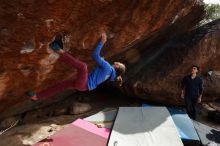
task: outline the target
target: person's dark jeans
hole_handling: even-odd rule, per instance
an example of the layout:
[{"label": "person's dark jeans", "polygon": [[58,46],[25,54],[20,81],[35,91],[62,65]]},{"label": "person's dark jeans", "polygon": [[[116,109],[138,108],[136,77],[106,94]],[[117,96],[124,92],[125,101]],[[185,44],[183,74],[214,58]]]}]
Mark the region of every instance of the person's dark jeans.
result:
[{"label": "person's dark jeans", "polygon": [[197,116],[197,112],[196,107],[198,99],[197,97],[186,97],[184,98],[185,100],[185,104],[187,113],[191,119],[195,120]]}]

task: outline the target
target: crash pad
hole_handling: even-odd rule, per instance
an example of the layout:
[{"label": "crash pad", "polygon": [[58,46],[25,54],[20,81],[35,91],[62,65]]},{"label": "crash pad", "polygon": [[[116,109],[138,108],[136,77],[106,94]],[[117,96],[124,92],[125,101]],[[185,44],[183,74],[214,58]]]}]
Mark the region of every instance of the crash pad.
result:
[{"label": "crash pad", "polygon": [[200,140],[198,135],[195,129],[192,121],[183,109],[179,108],[168,108],[169,111],[174,122],[180,136],[182,140],[185,145],[188,144],[196,146],[196,145],[200,145]]},{"label": "crash pad", "polygon": [[69,126],[65,128],[53,135],[48,138],[41,141],[34,145],[35,146],[94,146],[106,146],[108,138],[110,132],[109,129],[103,128],[99,128],[95,125],[86,121],[82,120],[83,119],[79,119],[74,122],[70,124],[69,125]]},{"label": "crash pad", "polygon": [[198,134],[201,141],[202,145],[208,145],[212,144],[214,146],[220,146],[220,130],[213,128],[209,126],[196,121],[193,121],[194,126]]},{"label": "crash pad", "polygon": [[[195,146],[200,144],[200,140],[192,122],[192,121],[184,110],[183,108],[179,108],[169,107],[167,108],[169,112],[170,113],[173,120],[178,131],[179,135],[181,138],[181,139],[185,145],[193,145]],[[153,107],[152,105],[146,104],[142,104],[142,106],[146,108]]]},{"label": "crash pad", "polygon": [[183,146],[183,144],[179,136],[174,123],[170,114],[166,107],[151,107],[147,108],[143,107],[120,107],[117,115],[114,124],[108,144],[108,146],[116,146],[114,145],[121,146],[156,146],[160,145],[167,146]]},{"label": "crash pad", "polygon": [[97,113],[86,118],[83,119],[85,120],[92,123],[100,126],[101,127],[107,128],[111,129],[114,121],[117,114],[117,109],[113,108],[107,108]]}]

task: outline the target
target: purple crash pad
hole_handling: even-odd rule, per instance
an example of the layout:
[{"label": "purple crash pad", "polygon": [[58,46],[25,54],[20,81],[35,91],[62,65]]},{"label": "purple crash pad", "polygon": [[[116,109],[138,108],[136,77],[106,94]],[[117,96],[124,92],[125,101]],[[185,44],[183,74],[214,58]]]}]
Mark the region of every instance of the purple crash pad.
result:
[{"label": "purple crash pad", "polygon": [[95,125],[86,121],[79,119],[78,119],[67,127],[58,132],[50,137],[39,142],[34,145],[35,146],[106,146],[107,144],[108,137],[110,132],[109,129],[103,128],[99,128]]}]

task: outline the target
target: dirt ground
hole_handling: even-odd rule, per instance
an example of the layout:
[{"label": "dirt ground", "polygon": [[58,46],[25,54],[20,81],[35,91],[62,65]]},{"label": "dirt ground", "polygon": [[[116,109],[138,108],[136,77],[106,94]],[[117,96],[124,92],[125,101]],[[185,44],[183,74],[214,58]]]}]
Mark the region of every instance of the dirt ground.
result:
[{"label": "dirt ground", "polygon": [[[67,114],[56,116],[45,118],[41,118],[26,122],[27,123],[17,123],[19,124],[1,135],[0,136],[0,146],[27,146],[32,145],[37,142],[43,139],[44,139],[62,129],[72,122],[78,118],[83,118],[96,113],[101,110],[108,107],[113,107],[117,108],[121,106],[140,106],[144,101],[138,99],[119,96],[115,96],[109,97],[101,94],[98,96],[94,97],[91,99],[89,99],[89,103],[91,103],[91,108],[87,108],[88,111],[87,111],[82,114],[74,114],[76,115]],[[209,121],[206,117],[207,115],[207,110],[213,110],[213,106],[210,105],[212,104],[203,104],[200,108],[202,109],[199,116],[198,121],[199,121],[220,130],[220,125],[214,123]],[[81,104],[78,108],[83,108],[87,104]],[[220,105],[216,104],[214,104],[215,106],[220,107]],[[86,96],[86,100],[88,100],[87,98]]]}]

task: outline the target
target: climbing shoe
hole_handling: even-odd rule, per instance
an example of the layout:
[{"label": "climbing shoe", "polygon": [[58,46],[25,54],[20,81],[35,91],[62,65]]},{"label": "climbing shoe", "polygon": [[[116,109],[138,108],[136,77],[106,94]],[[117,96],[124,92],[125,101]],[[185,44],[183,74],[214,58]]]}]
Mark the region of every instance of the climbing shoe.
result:
[{"label": "climbing shoe", "polygon": [[36,93],[32,91],[27,91],[25,94],[30,97],[32,97],[36,95]]},{"label": "climbing shoe", "polygon": [[30,97],[32,101],[34,101],[38,100],[35,92],[31,91],[27,91],[25,94],[29,97]]},{"label": "climbing shoe", "polygon": [[53,42],[49,45],[52,50],[55,51],[60,51],[58,50],[63,49],[62,35],[60,34],[56,35],[56,36]]},{"label": "climbing shoe", "polygon": [[32,91],[28,91],[24,93],[29,97],[32,97],[38,95],[34,92]]}]

